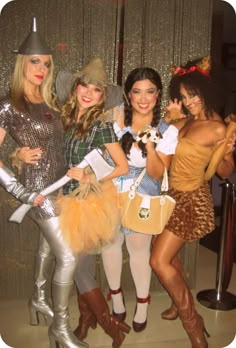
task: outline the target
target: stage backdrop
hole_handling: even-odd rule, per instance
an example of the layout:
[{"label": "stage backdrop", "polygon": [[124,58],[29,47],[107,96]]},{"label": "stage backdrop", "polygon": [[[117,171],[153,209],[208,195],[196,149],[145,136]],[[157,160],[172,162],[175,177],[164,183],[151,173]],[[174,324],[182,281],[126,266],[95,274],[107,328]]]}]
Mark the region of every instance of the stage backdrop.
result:
[{"label": "stage backdrop", "polygon": [[[38,30],[52,48],[56,67],[56,72],[60,69],[78,70],[94,56],[100,56],[104,61],[110,82],[117,82],[122,83],[130,70],[136,67],[147,65],[158,69],[161,74],[165,89],[163,106],[168,99],[166,90],[170,77],[170,65],[184,63],[189,59],[200,57],[209,54],[210,44],[212,9],[212,0],[80,0],[16,0],[5,5],[0,16],[0,96],[4,95],[8,89],[12,70],[14,66],[15,55],[12,51],[16,49],[29,32],[33,15],[37,17]],[[0,298],[22,297],[29,296],[32,290],[34,257],[38,241],[38,228],[27,216],[21,225],[7,222],[9,216],[18,203],[0,187]],[[186,277],[191,287],[195,287],[195,272],[197,259],[198,243],[192,243],[184,248],[181,257],[185,267]],[[134,289],[128,263],[128,254],[124,247],[124,268],[122,278],[122,285],[124,289]],[[8,156],[16,146],[12,138],[8,137],[0,149],[0,158],[9,165]],[[98,282],[102,288],[106,290],[107,286],[99,254],[95,265]],[[153,275],[151,289],[163,290]]]}]

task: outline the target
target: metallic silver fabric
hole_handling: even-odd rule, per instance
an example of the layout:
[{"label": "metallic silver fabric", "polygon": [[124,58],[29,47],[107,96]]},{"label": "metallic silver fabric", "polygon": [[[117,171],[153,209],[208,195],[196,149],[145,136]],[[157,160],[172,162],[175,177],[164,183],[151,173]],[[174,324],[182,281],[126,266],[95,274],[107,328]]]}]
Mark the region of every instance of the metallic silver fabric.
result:
[{"label": "metallic silver fabric", "polygon": [[79,348],[89,348],[89,345],[87,343],[79,341],[72,331],[70,324],[68,307],[69,303],[70,295],[74,285],[73,282],[68,284],[61,284],[53,281],[52,286],[52,294],[53,300],[54,316],[52,325],[50,325],[48,332],[50,343],[50,348],[54,347]]},{"label": "metallic silver fabric", "polygon": [[53,254],[56,258],[56,262],[54,275],[53,280],[58,283],[65,284],[72,283],[74,278],[74,274],[77,263],[77,255],[74,254],[65,240],[59,224],[59,217],[53,217],[49,219],[37,219],[36,222],[39,226],[45,239],[46,239],[50,247]]},{"label": "metallic silver fabric", "polygon": [[51,249],[47,241],[41,232],[39,241],[39,245],[36,257],[35,264],[34,279],[35,281],[33,294],[29,302],[30,324],[33,325],[39,325],[39,320],[38,313],[43,314],[47,323],[48,318],[53,318],[53,311],[51,306],[47,298],[46,289],[47,281],[51,279],[50,275],[50,271],[52,271],[54,262],[54,257],[51,252]]},{"label": "metallic silver fabric", "polygon": [[[5,97],[0,102],[0,127],[5,129],[15,140],[19,147],[28,146],[32,148],[40,147],[43,151],[38,163],[34,165],[28,164],[24,164],[20,178],[21,183],[30,191],[40,191],[47,186],[53,183],[65,174],[63,154],[63,131],[60,119],[59,114],[44,103],[36,104],[29,104],[29,112],[19,112],[14,109],[9,98]],[[42,206],[32,208],[30,214],[34,218],[48,218],[57,215],[54,200],[56,193],[46,198]]]},{"label": "metallic silver fabric", "polygon": [[34,201],[38,194],[36,193],[29,192],[21,183],[19,183],[13,173],[5,166],[1,167],[0,168],[0,184],[10,193],[18,199],[22,201],[23,203],[33,205]]}]

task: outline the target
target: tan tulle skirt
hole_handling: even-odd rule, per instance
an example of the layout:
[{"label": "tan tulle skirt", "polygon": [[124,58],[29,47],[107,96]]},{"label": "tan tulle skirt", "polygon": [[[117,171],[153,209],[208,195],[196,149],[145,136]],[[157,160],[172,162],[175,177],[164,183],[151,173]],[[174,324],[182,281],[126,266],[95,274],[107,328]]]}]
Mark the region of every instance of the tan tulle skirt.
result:
[{"label": "tan tulle skirt", "polygon": [[74,252],[97,252],[105,245],[111,242],[114,238],[120,226],[120,219],[117,190],[111,180],[103,183],[96,187],[96,189],[86,193],[86,198],[81,198],[81,195],[77,196],[69,196],[62,195],[58,197],[58,203],[60,211],[60,222],[64,237],[68,242]]}]

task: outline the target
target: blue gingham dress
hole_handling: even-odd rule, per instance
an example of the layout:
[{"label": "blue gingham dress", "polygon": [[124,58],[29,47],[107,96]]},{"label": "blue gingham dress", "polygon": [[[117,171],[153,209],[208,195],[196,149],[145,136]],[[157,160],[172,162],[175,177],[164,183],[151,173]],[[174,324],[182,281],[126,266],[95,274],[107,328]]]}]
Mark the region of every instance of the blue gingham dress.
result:
[{"label": "blue gingham dress", "polygon": [[[161,185],[161,180],[156,180],[150,177],[146,172],[140,184],[137,189],[137,192],[150,195],[151,196],[155,196],[160,193]],[[117,187],[118,191],[127,191],[127,185],[125,185],[125,181],[132,179],[134,182],[140,174],[145,167],[138,167],[130,165],[128,174],[114,179],[114,182]],[[159,151],[169,154],[173,154],[177,143],[177,134],[178,132],[176,128],[174,127],[168,136],[174,139],[170,140],[171,146],[167,147],[166,152],[163,148]],[[157,128],[160,133],[164,135],[169,126],[162,118]],[[124,234],[138,233],[138,232],[128,229],[121,225],[120,229]],[[141,149],[140,152],[140,157],[142,157]],[[117,135],[119,139],[119,134],[117,134]],[[168,144],[168,139],[166,141]],[[126,189],[123,187],[126,186]],[[131,155],[132,157],[132,150]],[[115,130],[116,132],[116,127]],[[166,144],[165,147],[166,149]]]}]

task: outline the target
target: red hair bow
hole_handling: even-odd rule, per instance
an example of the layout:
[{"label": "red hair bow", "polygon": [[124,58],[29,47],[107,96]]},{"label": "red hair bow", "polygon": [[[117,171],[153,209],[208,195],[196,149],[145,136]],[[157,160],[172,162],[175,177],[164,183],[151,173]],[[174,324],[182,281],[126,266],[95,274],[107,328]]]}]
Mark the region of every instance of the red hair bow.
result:
[{"label": "red hair bow", "polygon": [[199,68],[195,66],[191,66],[189,69],[185,69],[181,67],[176,67],[173,69],[174,75],[176,75],[181,76],[192,72],[197,71],[206,76],[209,77],[209,73],[206,71]]}]

